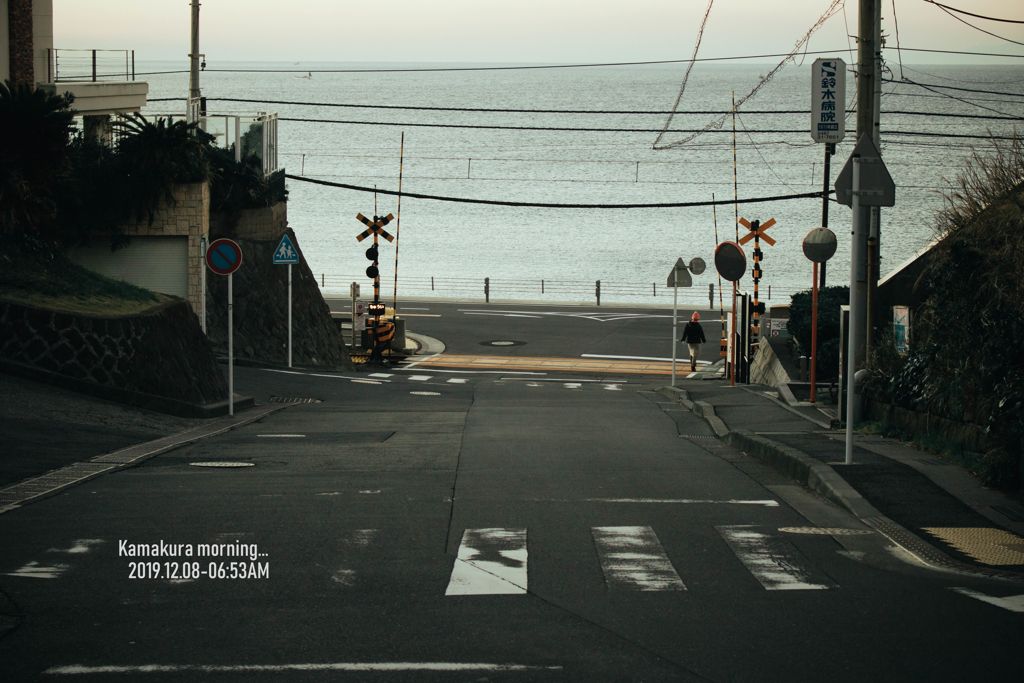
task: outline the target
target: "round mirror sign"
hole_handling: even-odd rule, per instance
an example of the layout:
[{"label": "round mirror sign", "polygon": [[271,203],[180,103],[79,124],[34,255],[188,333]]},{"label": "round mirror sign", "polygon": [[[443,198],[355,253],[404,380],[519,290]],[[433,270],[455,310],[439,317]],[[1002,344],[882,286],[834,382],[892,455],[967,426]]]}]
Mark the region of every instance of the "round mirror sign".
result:
[{"label": "round mirror sign", "polygon": [[717,248],[715,252],[715,262],[716,268],[721,277],[729,281],[735,282],[741,279],[746,269],[746,261],[744,253],[741,247],[734,242],[723,242]]},{"label": "round mirror sign", "polygon": [[811,230],[805,237],[802,244],[803,252],[808,259],[814,262],[821,263],[827,261],[835,254],[837,247],[837,239],[834,233],[827,228],[819,227]]}]

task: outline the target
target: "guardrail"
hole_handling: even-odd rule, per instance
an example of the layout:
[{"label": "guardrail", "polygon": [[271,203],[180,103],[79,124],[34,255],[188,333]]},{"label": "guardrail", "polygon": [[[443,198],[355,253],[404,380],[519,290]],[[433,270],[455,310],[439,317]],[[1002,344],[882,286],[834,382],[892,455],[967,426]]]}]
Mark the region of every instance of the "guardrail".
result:
[{"label": "guardrail", "polygon": [[[482,297],[488,303],[491,297],[561,301],[568,300],[579,301],[593,299],[599,307],[602,299],[618,301],[652,299],[661,299],[668,303],[673,299],[672,288],[656,282],[644,283],[594,280],[590,281],[535,279],[439,277],[429,276],[399,277],[399,292],[405,296],[437,296],[441,298]],[[334,292],[348,297],[350,283],[359,283],[364,293],[362,299],[372,295],[372,282],[364,276],[344,276],[325,274],[317,276],[318,284],[323,292]],[[709,283],[707,287],[700,285],[688,288],[679,288],[679,302],[681,306],[692,306],[709,302],[711,308],[718,308],[719,291],[717,283]],[[765,302],[770,302],[774,293],[781,303],[788,303],[792,294],[800,290],[795,289],[779,290],[768,286]],[[381,296],[385,299],[394,298],[394,281],[381,277]],[[731,287],[725,282],[724,297],[727,306],[731,306]]]},{"label": "guardrail", "polygon": [[48,83],[79,81],[89,81],[116,80],[135,81],[135,59],[134,50],[61,49],[48,48]]}]

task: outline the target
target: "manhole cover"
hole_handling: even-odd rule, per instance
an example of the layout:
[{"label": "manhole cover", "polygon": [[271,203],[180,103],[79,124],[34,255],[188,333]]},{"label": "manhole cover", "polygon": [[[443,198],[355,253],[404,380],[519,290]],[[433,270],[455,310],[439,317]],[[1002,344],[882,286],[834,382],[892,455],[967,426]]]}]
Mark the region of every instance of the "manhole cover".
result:
[{"label": "manhole cover", "polygon": [[284,397],[272,396],[269,400],[270,403],[287,403],[292,404],[299,403],[297,404],[308,403],[318,403],[322,401],[314,398],[304,398]]},{"label": "manhole cover", "polygon": [[409,393],[413,395],[426,396],[438,396],[442,395],[438,392],[422,391],[413,391]]},{"label": "manhole cover", "polygon": [[190,463],[191,466],[204,467],[228,468],[241,467],[247,467],[254,466],[256,463],[242,462],[218,461],[211,461],[207,462],[194,462]]},{"label": "manhole cover", "polygon": [[509,346],[521,346],[527,343],[524,341],[506,340],[494,340],[490,341],[486,341],[480,342],[480,345],[489,346],[496,346],[500,347]]},{"label": "manhole cover", "polygon": [[778,530],[785,533],[802,534],[825,535],[869,535],[875,533],[871,530],[836,528],[802,527],[783,527]]}]

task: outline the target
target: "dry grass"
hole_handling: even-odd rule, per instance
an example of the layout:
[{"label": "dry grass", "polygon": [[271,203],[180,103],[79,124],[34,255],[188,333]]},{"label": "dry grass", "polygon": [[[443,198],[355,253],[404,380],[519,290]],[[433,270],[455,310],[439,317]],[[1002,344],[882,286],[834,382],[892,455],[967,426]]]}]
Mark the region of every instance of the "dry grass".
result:
[{"label": "dry grass", "polygon": [[32,308],[95,317],[113,317],[137,315],[158,306],[172,298],[162,294],[156,294],[157,301],[129,300],[115,297],[98,295],[90,297],[50,295],[31,290],[7,288],[0,288],[0,301],[18,304]]}]

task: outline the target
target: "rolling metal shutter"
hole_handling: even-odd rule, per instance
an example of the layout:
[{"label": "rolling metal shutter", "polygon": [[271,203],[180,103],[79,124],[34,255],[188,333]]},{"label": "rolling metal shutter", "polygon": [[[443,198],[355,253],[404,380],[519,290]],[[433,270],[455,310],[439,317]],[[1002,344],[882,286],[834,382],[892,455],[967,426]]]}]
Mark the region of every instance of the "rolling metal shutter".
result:
[{"label": "rolling metal shutter", "polygon": [[70,254],[71,258],[85,267],[114,279],[122,280],[153,291],[185,298],[188,294],[188,236],[133,236],[129,247],[111,253],[109,245],[103,238],[95,238],[88,247],[79,247]]}]

